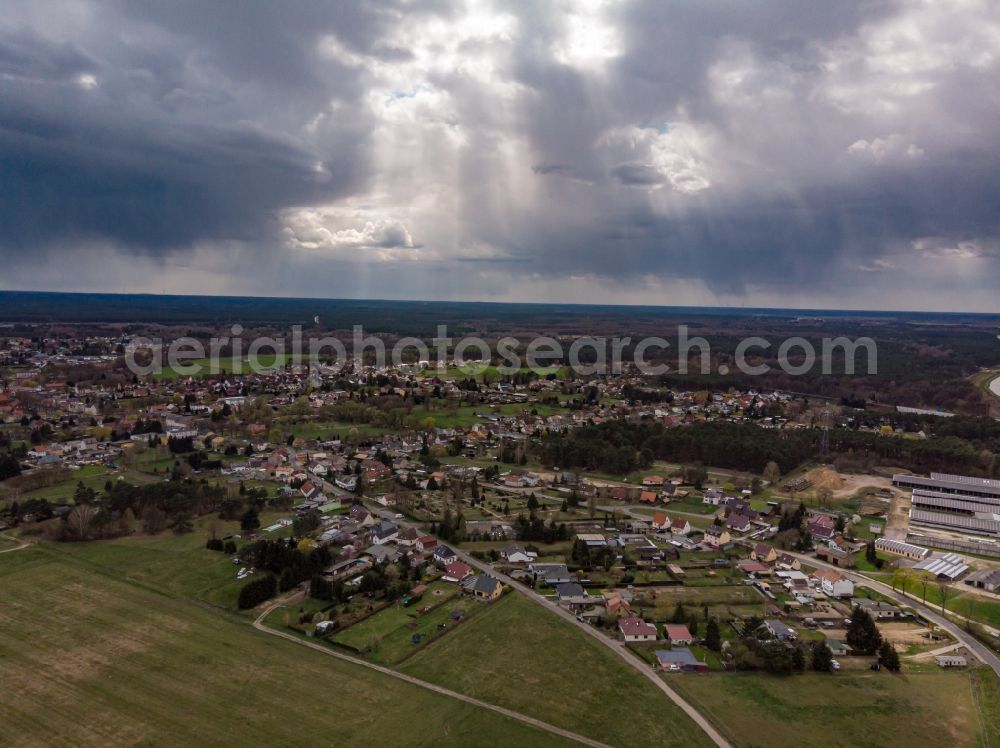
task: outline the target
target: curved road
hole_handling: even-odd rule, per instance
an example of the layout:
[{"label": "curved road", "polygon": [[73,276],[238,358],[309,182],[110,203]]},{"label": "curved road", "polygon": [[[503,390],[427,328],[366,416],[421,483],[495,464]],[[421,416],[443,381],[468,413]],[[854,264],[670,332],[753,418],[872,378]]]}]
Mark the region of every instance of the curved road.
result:
[{"label": "curved road", "polygon": [[270,628],[262,620],[277,607],[282,607],[283,603],[277,603],[270,606],[254,620],[253,627],[268,634],[314,649],[327,655],[369,669],[405,682],[464,702],[496,713],[550,733],[593,748],[612,748],[606,744],[555,726],[521,713],[480,700],[367,661],[344,654],[314,642],[308,641],[289,633]]},{"label": "curved road", "polygon": [[[16,547],[0,550],[0,554],[4,553],[8,553],[20,550],[27,548],[33,544],[27,541],[23,541],[21,544],[16,546]],[[10,536],[4,536],[4,539],[10,540],[13,542],[18,542],[13,538],[8,537]]]},{"label": "curved road", "polygon": [[796,553],[789,553],[794,557],[811,566],[835,570],[859,586],[868,587],[891,599],[916,611],[923,617],[946,631],[973,653],[1000,677],[1000,658],[991,650],[951,621],[938,614],[928,606],[904,593],[895,590],[890,586],[870,578],[826,563],[812,557]]},{"label": "curved road", "polygon": [[[590,625],[577,620],[573,614],[507,575],[499,572],[486,563],[453,546],[449,545],[455,552],[457,557],[470,566],[499,580],[537,604],[562,618],[606,646],[618,655],[631,667],[652,683],[693,720],[719,748],[732,748],[730,743],[716,730],[708,720],[663,681],[651,667],[631,653],[622,642],[609,638]],[[411,526],[423,532],[418,524],[394,518],[394,513],[381,507],[373,507],[369,505],[369,510],[392,521],[398,526]]]},{"label": "curved road", "polygon": [[529,588],[505,574],[498,572],[487,564],[450,545],[462,561],[498,579],[534,602],[572,624],[616,653],[628,664],[658,688],[690,717],[708,736],[720,748],[731,748],[731,744],[692,706],[664,682],[649,665],[640,660],[625,647],[624,643],[607,637],[592,626],[577,620],[576,616],[550,600],[539,595]]},{"label": "curved road", "polygon": [[992,394],[1000,398],[1000,375],[990,381],[989,385],[989,389]]}]

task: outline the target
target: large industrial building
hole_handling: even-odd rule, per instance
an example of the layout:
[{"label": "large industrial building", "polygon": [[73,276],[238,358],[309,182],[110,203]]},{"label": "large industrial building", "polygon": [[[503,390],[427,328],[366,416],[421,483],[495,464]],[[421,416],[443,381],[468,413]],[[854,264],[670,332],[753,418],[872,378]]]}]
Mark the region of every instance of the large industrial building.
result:
[{"label": "large industrial building", "polygon": [[994,499],[1000,503],[1000,480],[989,479],[940,473],[931,473],[929,477],[916,476],[907,474],[894,474],[893,479],[893,485],[900,487],[918,489],[924,489],[940,493],[952,494],[989,499]]},{"label": "large industrial building", "polygon": [[911,524],[940,528],[963,533],[1000,537],[1000,480],[936,473],[932,473],[929,478],[903,474],[893,475],[893,485],[913,489],[910,516]]}]

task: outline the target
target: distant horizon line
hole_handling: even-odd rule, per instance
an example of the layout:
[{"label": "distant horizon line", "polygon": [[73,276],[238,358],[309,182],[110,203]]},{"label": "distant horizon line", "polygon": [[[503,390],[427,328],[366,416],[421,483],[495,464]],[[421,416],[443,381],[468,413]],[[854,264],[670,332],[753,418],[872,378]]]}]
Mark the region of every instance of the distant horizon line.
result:
[{"label": "distant horizon line", "polygon": [[126,297],[158,299],[172,298],[181,299],[216,299],[284,301],[361,302],[456,305],[461,304],[509,306],[579,307],[584,308],[674,310],[707,310],[751,313],[758,312],[831,313],[843,314],[892,315],[956,316],[1000,317],[1000,310],[992,312],[953,310],[948,311],[908,309],[873,309],[852,307],[838,308],[806,307],[785,307],[685,304],[672,305],[584,302],[467,300],[453,300],[409,298],[341,297],[304,296],[280,296],[228,294],[127,292],[0,289],[0,295],[29,295]]}]

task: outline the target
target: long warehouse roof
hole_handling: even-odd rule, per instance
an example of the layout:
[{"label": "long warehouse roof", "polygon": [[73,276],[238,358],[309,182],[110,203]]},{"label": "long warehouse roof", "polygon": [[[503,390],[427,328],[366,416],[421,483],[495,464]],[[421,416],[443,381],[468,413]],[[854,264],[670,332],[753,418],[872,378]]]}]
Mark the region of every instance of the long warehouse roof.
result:
[{"label": "long warehouse roof", "polygon": [[973,477],[934,473],[929,477],[907,474],[893,474],[893,485],[905,486],[949,493],[1000,498],[1000,481]]},{"label": "long warehouse roof", "polygon": [[910,520],[916,523],[934,525],[993,535],[1000,535],[1000,521],[947,513],[911,508],[910,513]]}]

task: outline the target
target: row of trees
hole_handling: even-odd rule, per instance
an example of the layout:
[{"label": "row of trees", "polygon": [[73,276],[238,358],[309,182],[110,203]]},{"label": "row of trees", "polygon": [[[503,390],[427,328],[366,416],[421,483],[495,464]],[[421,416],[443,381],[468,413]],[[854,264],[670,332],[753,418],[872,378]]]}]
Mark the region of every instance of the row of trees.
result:
[{"label": "row of trees", "polygon": [[248,565],[260,570],[264,570],[278,576],[284,589],[289,589],[295,585],[310,578],[327,567],[333,560],[326,547],[316,547],[312,541],[307,539],[297,542],[294,538],[278,539],[263,539],[255,541],[243,547],[239,554],[242,561]]},{"label": "row of trees", "polygon": [[[613,421],[546,436],[538,448],[539,457],[544,464],[554,464],[566,468],[581,468],[614,474],[622,474],[646,467],[656,458],[685,463],[696,463],[759,473],[767,469],[775,476],[788,472],[819,453],[822,434],[821,429],[774,430],[747,423],[707,422],[672,429],[650,422],[629,422]],[[982,433],[988,440],[979,441],[952,435],[941,435],[917,440],[841,428],[829,431],[829,449],[832,455],[870,459],[923,471],[944,469],[974,474],[989,474],[1000,471],[1000,462],[990,447],[1000,449],[992,431],[984,428],[977,431],[972,428],[961,433]]]},{"label": "row of trees", "polygon": [[278,593],[278,581],[271,573],[255,579],[242,586],[238,599],[238,607],[241,609],[247,609],[252,608],[273,597]]},{"label": "row of trees", "polygon": [[554,519],[547,523],[532,512],[527,519],[520,513],[514,522],[514,529],[516,538],[521,541],[529,541],[540,542],[548,544],[569,539],[570,533],[567,527],[564,523],[557,524]]},{"label": "row of trees", "polygon": [[[730,655],[735,666],[740,669],[760,669],[774,673],[787,673],[805,670],[807,666],[818,672],[830,672],[833,666],[833,654],[825,641],[815,641],[806,648],[800,643],[787,644],[773,637],[759,618],[753,617],[744,621],[741,638],[730,646]],[[871,616],[862,608],[855,606],[847,634],[847,644],[855,653],[867,655],[878,654],[879,664],[893,672],[898,672],[901,666],[898,654],[890,642],[883,640]],[[707,649],[715,649],[718,640],[710,622],[705,641]],[[807,664],[806,654],[807,650],[809,656]]]}]

